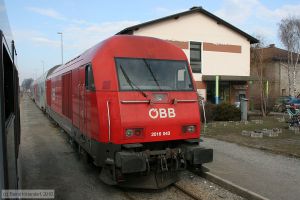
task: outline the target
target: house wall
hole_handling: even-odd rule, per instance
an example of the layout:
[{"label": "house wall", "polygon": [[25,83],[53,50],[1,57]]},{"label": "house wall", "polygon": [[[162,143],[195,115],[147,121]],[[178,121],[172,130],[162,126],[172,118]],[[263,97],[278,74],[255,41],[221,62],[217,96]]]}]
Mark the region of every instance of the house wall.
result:
[{"label": "house wall", "polygon": [[[264,80],[268,80],[269,82],[269,100],[268,98],[269,107],[273,107],[276,99],[280,96],[289,96],[288,75],[287,69],[284,65],[277,61],[271,61],[264,64]],[[261,87],[258,80],[254,81],[250,85],[250,99],[252,102],[254,109],[260,109],[260,89]],[[300,94],[300,78],[297,78],[296,85],[297,90],[296,94]],[[257,77],[257,73],[256,73],[255,69],[251,68],[251,76],[256,77]],[[299,77],[300,75],[300,64],[297,71],[297,77]],[[283,90],[285,90],[285,93],[283,93]],[[292,81],[292,76],[291,79]]]},{"label": "house wall", "polygon": [[[273,107],[275,101],[278,96],[280,96],[280,83],[281,85],[280,78],[281,74],[280,67],[278,62],[270,61],[269,62],[265,62],[263,67],[264,71],[263,70],[264,78],[263,76],[264,81],[263,90],[265,90],[266,84],[266,80],[268,80],[269,87],[268,92],[269,90],[268,97],[269,101],[268,102],[270,107]],[[259,79],[256,69],[251,68],[251,76],[256,77],[256,80],[252,81],[252,83],[250,86],[250,92],[249,90],[250,95],[250,99],[254,109],[260,109],[260,97],[261,87]]]},{"label": "house wall", "polygon": [[[288,75],[288,71],[286,67],[278,62],[278,64],[280,67],[281,72],[280,81],[280,90],[282,94],[282,90],[284,90],[285,88],[286,94],[287,95],[289,95],[289,86]],[[297,68],[296,89],[296,95],[300,94],[300,63]],[[291,78],[290,76],[291,84],[292,84],[293,79],[292,70],[291,73]],[[293,85],[292,88],[290,89],[293,89]]]},{"label": "house wall", "polygon": [[[189,41],[194,41],[203,42],[202,49],[203,47],[202,58],[202,75],[220,75],[243,76],[250,76],[250,42],[245,37],[225,26],[220,24],[208,17],[200,13],[194,13],[189,15],[181,16],[177,19],[172,19],[149,25],[135,30],[133,34],[136,35],[155,37],[167,40],[185,42],[189,45]],[[203,79],[200,73],[194,73],[195,80],[200,81]],[[183,50],[189,59],[189,48]]]},{"label": "house wall", "polygon": [[274,104],[276,99],[277,98],[279,97],[281,93],[280,86],[281,85],[280,78],[281,75],[280,66],[278,62],[268,62],[270,63],[266,63],[264,74],[265,74],[265,79],[268,80],[269,84],[269,87],[268,92],[269,90],[268,97],[270,106],[273,107]]}]

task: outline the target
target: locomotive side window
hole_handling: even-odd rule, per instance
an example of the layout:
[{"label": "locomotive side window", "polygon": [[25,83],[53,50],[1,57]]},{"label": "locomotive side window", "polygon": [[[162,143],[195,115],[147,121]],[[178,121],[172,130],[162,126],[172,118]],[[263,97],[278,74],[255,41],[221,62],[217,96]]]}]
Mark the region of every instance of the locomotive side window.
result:
[{"label": "locomotive side window", "polygon": [[85,73],[85,86],[87,90],[95,90],[94,78],[93,75],[92,67],[90,64],[86,66]]},{"label": "locomotive side window", "polygon": [[193,86],[190,74],[187,67],[188,66],[186,61],[162,60],[147,59],[135,58],[116,58],[116,65],[118,74],[119,84],[120,90],[127,91],[134,90],[163,91],[189,91],[193,90]]},{"label": "locomotive side window", "polygon": [[187,76],[188,74],[186,70],[187,69],[179,69],[177,72],[177,88],[187,88],[190,86],[186,84],[192,84],[188,81],[186,80],[190,77]]},{"label": "locomotive side window", "polygon": [[178,81],[184,81],[185,79],[185,70],[184,69],[180,69],[179,71],[178,69],[178,77],[177,75]]}]

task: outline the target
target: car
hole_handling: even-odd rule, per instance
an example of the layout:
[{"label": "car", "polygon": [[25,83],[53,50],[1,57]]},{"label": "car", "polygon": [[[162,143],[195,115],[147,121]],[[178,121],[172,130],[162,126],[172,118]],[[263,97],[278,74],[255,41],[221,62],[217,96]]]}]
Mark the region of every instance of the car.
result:
[{"label": "car", "polygon": [[286,106],[289,101],[293,99],[292,98],[291,96],[282,96],[278,97],[275,101],[275,104],[273,108],[273,111],[278,112],[284,112],[286,110]]},{"label": "car", "polygon": [[292,98],[289,102],[288,100],[286,108],[287,107],[291,107],[295,109],[300,109],[300,99],[298,98],[294,98],[296,97]]}]

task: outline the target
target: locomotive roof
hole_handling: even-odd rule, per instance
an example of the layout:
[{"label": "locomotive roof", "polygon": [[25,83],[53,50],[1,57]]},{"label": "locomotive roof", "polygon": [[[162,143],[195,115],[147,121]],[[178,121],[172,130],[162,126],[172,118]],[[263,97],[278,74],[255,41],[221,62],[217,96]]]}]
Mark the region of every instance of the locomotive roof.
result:
[{"label": "locomotive roof", "polygon": [[33,81],[37,83],[40,82],[44,82],[47,78],[54,70],[60,66],[62,65],[55,65],[55,66],[51,68],[47,71],[45,72],[35,80]]},{"label": "locomotive roof", "polygon": [[63,73],[77,67],[79,63],[79,66],[89,63],[93,58],[97,52],[105,47],[109,47],[108,48],[112,53],[115,49],[113,48],[116,47],[121,43],[125,41],[134,41],[133,38],[136,40],[138,39],[140,43],[141,41],[139,40],[144,40],[141,42],[145,42],[151,40],[151,43],[155,42],[154,41],[162,44],[166,44],[167,43],[177,49],[179,49],[178,47],[174,46],[174,45],[160,39],[155,38],[151,37],[142,36],[126,35],[115,35],[95,45],[83,53],[67,62],[63,65],[61,65],[56,68],[50,72],[49,71],[48,77],[51,78],[51,76],[55,76],[56,73]]}]

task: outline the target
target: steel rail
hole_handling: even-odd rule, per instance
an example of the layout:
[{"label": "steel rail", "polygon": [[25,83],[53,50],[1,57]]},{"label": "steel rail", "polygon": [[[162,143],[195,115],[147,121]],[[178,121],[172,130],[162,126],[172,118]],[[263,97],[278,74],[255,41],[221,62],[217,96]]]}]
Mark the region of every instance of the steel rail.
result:
[{"label": "steel rail", "polygon": [[131,196],[128,192],[124,191],[123,192],[123,193],[125,197],[126,198],[130,200],[137,200],[137,199]]},{"label": "steel rail", "polygon": [[200,197],[202,196],[198,196],[191,192],[187,190],[183,187],[176,183],[174,183],[173,186],[178,190],[185,194],[191,198],[197,200],[204,200]]}]

